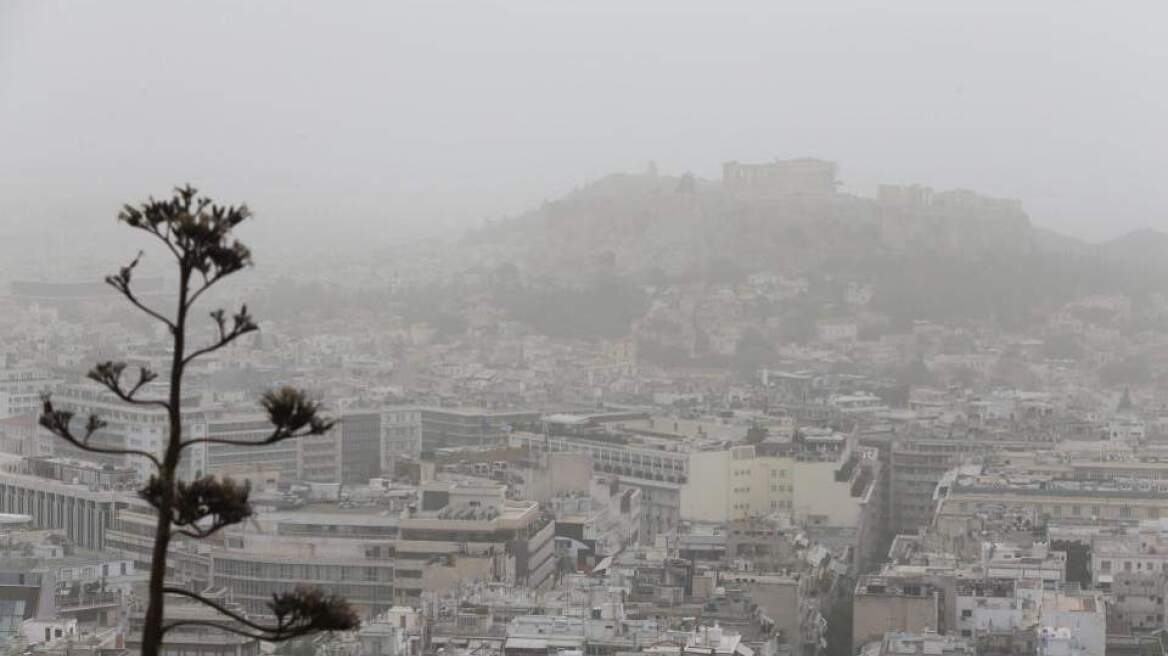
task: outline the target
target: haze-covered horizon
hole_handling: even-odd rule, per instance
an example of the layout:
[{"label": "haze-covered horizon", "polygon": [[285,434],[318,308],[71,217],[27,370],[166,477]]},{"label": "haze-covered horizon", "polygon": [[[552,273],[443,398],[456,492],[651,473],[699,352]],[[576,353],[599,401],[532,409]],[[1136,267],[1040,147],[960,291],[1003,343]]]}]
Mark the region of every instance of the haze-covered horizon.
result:
[{"label": "haze-covered horizon", "polygon": [[1145,226],[1168,231],[1168,194],[1158,182],[1167,158],[1165,46],[1157,31],[1168,13],[1161,4],[1128,4],[1122,14],[1106,3],[979,3],[978,8],[950,9],[915,1],[876,11],[855,3],[747,2],[640,4],[598,2],[582,5],[511,0],[480,4],[417,2],[304,6],[281,3],[5,3],[0,14],[0,220],[108,219],[113,208],[188,180],[226,201],[246,201],[266,216],[288,217],[297,226],[314,219],[392,236],[474,226],[487,218],[519,213],[611,172],[641,170],[653,160],[663,173],[719,177],[721,162],[812,156],[839,162],[845,191],[871,196],[880,182],[964,188],[1022,200],[1034,224],[1090,240],[1107,239]]}]

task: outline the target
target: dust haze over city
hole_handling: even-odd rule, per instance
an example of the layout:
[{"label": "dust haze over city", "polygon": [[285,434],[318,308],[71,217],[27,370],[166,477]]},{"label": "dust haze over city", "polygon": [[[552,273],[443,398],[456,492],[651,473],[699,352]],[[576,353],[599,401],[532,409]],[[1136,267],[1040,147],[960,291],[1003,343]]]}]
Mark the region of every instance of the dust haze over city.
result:
[{"label": "dust haze over city", "polygon": [[1067,655],[1168,654],[1168,256],[1168,65],[1163,2],[538,2],[18,2],[0,3],[0,648],[4,655],[576,656]]}]

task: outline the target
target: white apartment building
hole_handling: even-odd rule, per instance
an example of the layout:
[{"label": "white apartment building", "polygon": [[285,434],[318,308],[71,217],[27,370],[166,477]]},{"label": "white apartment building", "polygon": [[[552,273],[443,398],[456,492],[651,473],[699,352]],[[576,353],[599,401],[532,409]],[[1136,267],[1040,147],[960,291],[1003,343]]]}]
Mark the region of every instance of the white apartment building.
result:
[{"label": "white apartment building", "polygon": [[679,440],[661,439],[646,437],[626,437],[607,439],[603,437],[557,436],[523,432],[515,432],[510,435],[510,446],[526,449],[535,460],[543,454],[561,452],[591,455],[593,470],[599,473],[615,474],[620,476],[622,483],[640,488],[642,508],[641,543],[651,543],[657,534],[668,532],[680,522],[680,490],[689,478],[690,454],[687,444]]},{"label": "white apartment building", "polygon": [[725,450],[693,452],[690,456],[690,469],[692,480],[681,487],[681,516],[682,520],[723,523],[776,513],[792,513],[794,509],[795,463],[794,458],[757,456],[754,446],[746,445]]},{"label": "white apartment building", "polygon": [[876,455],[872,450],[855,446],[852,440],[838,433],[808,431],[798,444],[792,444],[779,455],[765,456],[757,454],[755,446],[737,446],[727,450],[694,452],[690,454],[690,479],[681,489],[681,516],[686,520],[723,523],[781,513],[813,526],[858,526],[862,523],[875,477],[865,469],[876,464]]}]

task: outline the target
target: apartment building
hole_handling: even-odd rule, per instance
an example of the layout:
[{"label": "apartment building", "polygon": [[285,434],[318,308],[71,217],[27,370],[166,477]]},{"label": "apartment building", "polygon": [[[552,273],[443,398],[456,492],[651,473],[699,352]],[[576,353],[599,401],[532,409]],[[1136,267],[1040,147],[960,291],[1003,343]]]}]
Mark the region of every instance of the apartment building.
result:
[{"label": "apartment building", "polygon": [[680,497],[682,520],[724,523],[775,513],[792,513],[794,508],[795,462],[791,457],[766,457],[757,454],[754,446],[746,445],[724,450],[696,452],[689,454],[691,479],[682,486]]},{"label": "apartment building", "polygon": [[592,433],[577,435],[555,435],[524,432],[515,432],[510,435],[510,446],[527,450],[532,459],[539,460],[545,453],[579,453],[591,456],[593,470],[599,473],[618,475],[623,483],[641,489],[642,521],[640,536],[642,543],[651,543],[658,534],[666,533],[680,522],[681,488],[689,479],[690,453],[686,443],[671,439],[600,433]]},{"label": "apartment building", "polygon": [[639,541],[641,503],[639,489],[622,485],[617,477],[596,476],[591,479],[588,493],[567,493],[551,498],[547,506],[555,517],[556,552],[568,556],[578,565],[592,564],[598,558],[615,554]]},{"label": "apartment building", "polygon": [[941,624],[942,614],[943,590],[934,583],[922,577],[866,575],[859,577],[854,591],[852,630],[853,652],[871,642],[882,640],[886,633],[894,631],[899,632],[921,633],[929,630],[944,631]]},{"label": "apartment building", "polygon": [[[402,518],[396,548],[400,569],[416,572],[422,580],[417,588],[410,587],[402,593],[414,597],[424,589],[434,589],[452,585],[442,577],[465,576],[465,568],[458,567],[461,560],[476,559],[482,562],[475,575],[483,579],[525,584],[534,589],[543,589],[552,583],[555,572],[554,543],[555,528],[553,519],[542,511],[537,502],[512,500],[505,497],[506,486],[453,483],[437,483],[422,488],[420,509]],[[419,563],[446,561],[451,567],[424,572]],[[411,571],[408,561],[420,565]]]},{"label": "apartment building", "polygon": [[892,441],[889,459],[889,501],[892,530],[897,534],[912,534],[931,522],[934,508],[933,499],[937,483],[947,471],[960,464],[969,456],[984,451],[985,447],[973,439],[931,438],[901,438]]},{"label": "apartment building", "polygon": [[939,634],[935,631],[926,631],[917,633],[893,631],[886,634],[882,640],[870,643],[862,648],[859,656],[911,656],[915,655],[944,656],[976,656],[978,652],[975,645],[972,641],[954,636]]}]

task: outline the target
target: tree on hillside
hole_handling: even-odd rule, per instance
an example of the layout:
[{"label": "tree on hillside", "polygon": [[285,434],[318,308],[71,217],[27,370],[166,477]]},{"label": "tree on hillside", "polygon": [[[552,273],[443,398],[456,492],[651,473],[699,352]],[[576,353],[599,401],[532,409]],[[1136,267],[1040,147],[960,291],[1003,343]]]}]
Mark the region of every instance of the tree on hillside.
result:
[{"label": "tree on hillside", "polygon": [[[321,405],[297,389],[286,387],[266,393],[261,401],[273,428],[263,439],[253,441],[210,438],[184,439],[181,420],[182,387],[186,369],[195,359],[218,351],[259,328],[245,306],[230,316],[223,308],[209,312],[215,337],[198,348],[188,344],[190,314],[196,302],[215,285],[251,264],[250,250],[233,237],[233,230],[252,215],[246,206],[220,206],[188,186],[176,190],[171,200],[151,200],[137,207],[125,206],[117,219],[162,244],[177,266],[178,290],[173,314],[150,306],[133,291],[133,273],[143,253],[105,281],[142,313],[166,326],[173,340],[167,394],[146,397],[158,373],[141,367],[135,380],[128,376],[124,362],[105,361],[96,365],[87,375],[126,404],[165,409],[169,432],[160,453],[111,446],[91,440],[107,423],[94,414],[83,421],[71,412],[55,408],[49,395],[44,396],[40,425],[58,437],[85,451],[148,459],[156,471],[138,494],[156,510],[157,515],[141,653],[145,656],[158,656],[167,632],[191,624],[212,625],[233,633],[268,641],[284,641],[320,631],[354,629],[359,622],[346,600],[307,587],[274,595],[270,607],[274,623],[258,623],[192,591],[165,585],[168,548],[176,534],[200,540],[252,516],[248,485],[206,475],[189,481],[179,478],[179,465],[186,449],[199,444],[215,443],[242,446],[263,446],[329,431],[335,422],[323,415]],[[164,606],[167,595],[184,597],[212,608],[225,616],[223,621],[189,620],[165,621]]]}]

